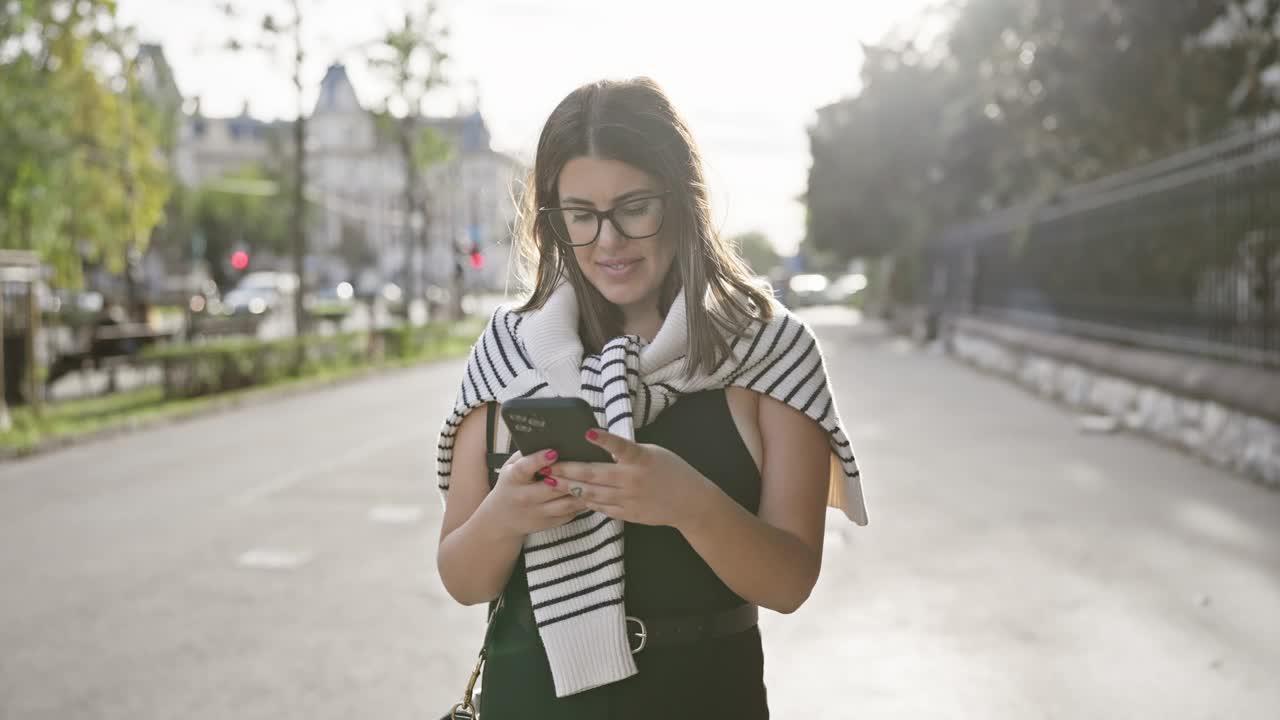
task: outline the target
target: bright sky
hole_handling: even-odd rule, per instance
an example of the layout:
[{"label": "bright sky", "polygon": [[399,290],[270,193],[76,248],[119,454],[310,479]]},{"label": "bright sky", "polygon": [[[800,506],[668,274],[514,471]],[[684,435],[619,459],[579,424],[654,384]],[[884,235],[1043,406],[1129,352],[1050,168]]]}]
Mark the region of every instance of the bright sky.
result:
[{"label": "bright sky", "polygon": [[[756,5],[742,0],[651,0],[623,3],[594,0],[446,0],[443,7],[451,28],[452,73],[460,94],[440,100],[439,111],[451,111],[460,97],[468,102],[474,85],[496,148],[530,161],[543,121],[561,98],[578,85],[602,77],[651,76],[663,86],[690,123],[705,156],[722,229],[729,233],[760,229],[784,252],[792,251],[804,235],[804,210],[796,198],[804,192],[810,163],[806,130],[817,107],[856,92],[861,40],[871,42],[920,12],[928,0],[793,0]],[[216,0],[118,0],[122,20],[137,26],[142,40],[162,43],[184,96],[199,96],[206,115],[235,115],[246,101],[252,113],[262,117],[292,117],[294,104],[286,63],[267,64],[260,54],[235,55],[219,49],[236,28],[214,10]],[[304,8],[311,8],[306,35],[312,49],[306,74],[311,86],[305,101],[310,108],[327,64],[343,59],[364,105],[378,105],[381,87],[361,58],[359,44],[375,39],[402,13],[407,0],[303,0]],[[238,5],[257,14],[286,5],[280,0],[239,0]]]}]

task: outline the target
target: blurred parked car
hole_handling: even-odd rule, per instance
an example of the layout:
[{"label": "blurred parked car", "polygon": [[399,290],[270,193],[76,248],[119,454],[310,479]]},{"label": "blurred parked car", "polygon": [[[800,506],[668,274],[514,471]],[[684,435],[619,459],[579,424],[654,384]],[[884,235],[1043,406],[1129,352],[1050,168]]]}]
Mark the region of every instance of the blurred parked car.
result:
[{"label": "blurred parked car", "polygon": [[44,289],[41,298],[42,311],[47,315],[54,315],[59,324],[76,327],[92,324],[104,307],[105,302],[102,294],[95,291],[62,289],[54,290]]},{"label": "blurred parked car", "polygon": [[855,295],[866,288],[868,282],[866,276],[860,273],[850,273],[839,277],[829,285],[826,291],[826,301],[832,304],[848,305],[853,299]]},{"label": "blurred parked car", "polygon": [[146,296],[149,311],[147,322],[157,328],[184,329],[188,334],[213,317],[222,314],[221,299],[216,283],[204,273],[193,272],[185,275],[173,275],[151,283]]},{"label": "blurred parked car", "polygon": [[227,293],[222,302],[224,313],[232,316],[259,315],[288,310],[299,285],[297,276],[291,273],[266,271],[248,273],[234,289]]},{"label": "blurred parked car", "polygon": [[333,319],[339,319],[348,315],[356,304],[354,289],[350,282],[341,282],[336,285],[319,288],[312,292],[308,293],[304,300],[304,306],[310,316]]},{"label": "blurred parked car", "polygon": [[802,307],[821,304],[827,302],[826,292],[830,283],[826,276],[819,274],[798,274],[791,278],[788,285],[789,291],[788,296],[791,306],[796,307]]}]

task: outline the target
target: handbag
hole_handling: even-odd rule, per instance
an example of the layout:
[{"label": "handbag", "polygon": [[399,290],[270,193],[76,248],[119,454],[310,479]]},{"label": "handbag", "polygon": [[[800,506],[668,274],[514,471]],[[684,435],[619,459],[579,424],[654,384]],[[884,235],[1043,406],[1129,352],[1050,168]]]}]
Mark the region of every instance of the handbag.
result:
[{"label": "handbag", "polygon": [[441,720],[479,720],[481,702],[480,693],[475,692],[474,688],[482,672],[486,660],[488,644],[496,623],[497,615],[503,604],[503,598],[501,595],[490,612],[483,643],[478,655],[477,661],[468,681],[461,701],[455,704]]},{"label": "handbag", "polygon": [[[491,607],[481,648],[461,700],[452,707],[442,720],[480,720],[480,693],[475,692],[475,686],[483,670],[485,663],[490,640],[494,631],[498,614],[504,603],[505,596],[500,595]],[[496,453],[494,448],[500,445],[509,448],[510,439],[505,426],[498,416],[496,403],[489,403],[487,410],[486,441],[486,461],[489,473],[489,481],[491,488],[496,481],[498,473],[509,457],[509,453]]]}]

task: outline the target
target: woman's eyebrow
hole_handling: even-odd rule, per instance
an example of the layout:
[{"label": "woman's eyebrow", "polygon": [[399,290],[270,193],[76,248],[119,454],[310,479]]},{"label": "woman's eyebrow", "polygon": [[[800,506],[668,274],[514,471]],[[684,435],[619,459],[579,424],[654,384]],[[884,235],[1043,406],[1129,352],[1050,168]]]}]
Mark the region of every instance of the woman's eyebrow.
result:
[{"label": "woman's eyebrow", "polygon": [[[622,194],[614,198],[613,202],[615,205],[635,196],[654,194],[653,190],[646,188],[639,188]],[[562,203],[567,204],[571,204],[584,205],[594,207],[595,205],[592,201],[576,197],[567,197],[562,199]]]}]

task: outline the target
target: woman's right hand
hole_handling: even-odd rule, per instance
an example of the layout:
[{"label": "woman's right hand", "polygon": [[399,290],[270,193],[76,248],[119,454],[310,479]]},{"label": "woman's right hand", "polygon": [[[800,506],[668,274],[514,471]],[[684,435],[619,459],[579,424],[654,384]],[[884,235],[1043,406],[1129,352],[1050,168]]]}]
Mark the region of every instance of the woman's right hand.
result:
[{"label": "woman's right hand", "polygon": [[582,500],[555,487],[554,480],[541,478],[537,473],[552,464],[557,458],[555,451],[540,451],[527,457],[514,453],[500,471],[496,484],[482,503],[489,520],[510,535],[523,536],[565,524],[587,509]]}]

